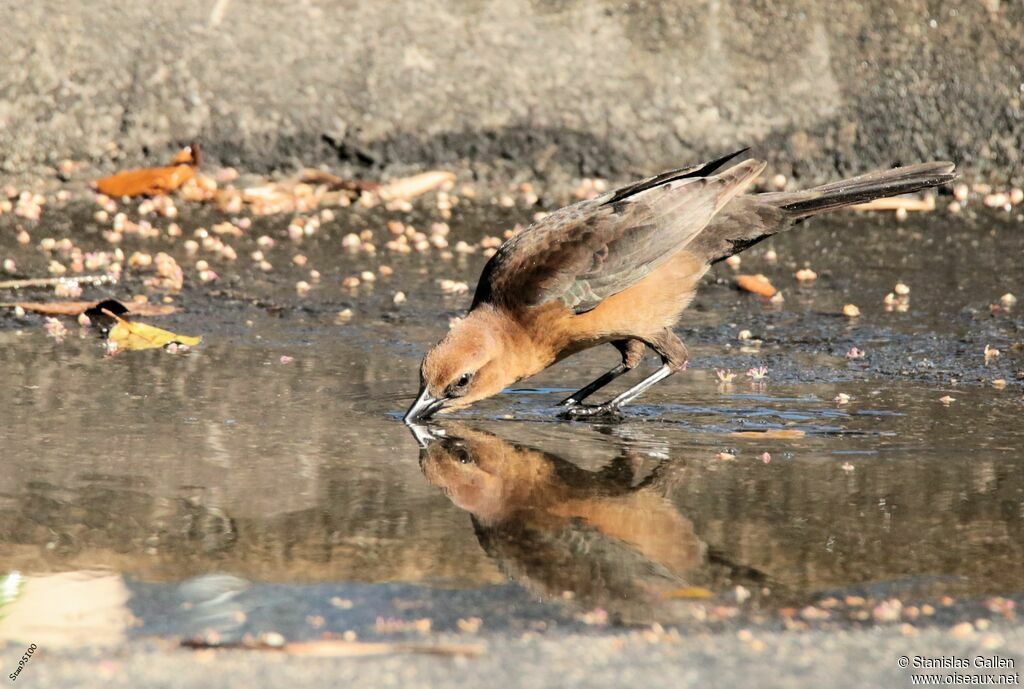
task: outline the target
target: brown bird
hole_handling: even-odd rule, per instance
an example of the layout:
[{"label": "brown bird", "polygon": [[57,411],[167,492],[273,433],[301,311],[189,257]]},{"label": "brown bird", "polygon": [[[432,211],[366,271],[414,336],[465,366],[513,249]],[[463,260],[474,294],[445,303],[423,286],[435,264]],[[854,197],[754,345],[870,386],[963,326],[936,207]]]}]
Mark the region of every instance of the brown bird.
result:
[{"label": "brown bird", "polygon": [[[933,162],[879,171],[803,191],[750,194],[743,193],[766,166],[761,160],[747,160],[715,174],[726,163],[747,149],[707,163],[665,172],[558,210],[505,242],[484,267],[469,314],[426,354],[421,366],[421,392],[404,418],[410,424],[439,412],[460,408],[487,397],[578,352],[602,344],[612,344],[621,352],[622,362],[563,401],[566,417],[577,418],[613,412],[687,364],[687,349],[671,328],[694,297],[699,281],[710,266],[816,214],[849,205],[944,184],[955,177],[952,162]],[[663,360],[660,369],[602,405],[583,405],[584,399],[639,364],[648,346]]]}]

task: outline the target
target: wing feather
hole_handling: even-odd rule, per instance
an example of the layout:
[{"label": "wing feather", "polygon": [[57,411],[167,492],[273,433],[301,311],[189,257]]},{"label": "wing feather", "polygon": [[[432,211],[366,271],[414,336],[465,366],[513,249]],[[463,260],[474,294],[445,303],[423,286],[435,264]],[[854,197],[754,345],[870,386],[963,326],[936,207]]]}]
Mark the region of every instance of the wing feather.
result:
[{"label": "wing feather", "polygon": [[[761,161],[747,160],[715,176],[688,176],[683,169],[656,176],[624,188],[632,191],[624,195],[621,189],[557,211],[504,243],[485,267],[472,304],[492,303],[514,308],[537,306],[557,299],[577,313],[588,311],[607,298],[635,284],[694,239],[722,206],[743,190],[764,167]],[[719,161],[692,168],[699,173],[719,167]]]}]

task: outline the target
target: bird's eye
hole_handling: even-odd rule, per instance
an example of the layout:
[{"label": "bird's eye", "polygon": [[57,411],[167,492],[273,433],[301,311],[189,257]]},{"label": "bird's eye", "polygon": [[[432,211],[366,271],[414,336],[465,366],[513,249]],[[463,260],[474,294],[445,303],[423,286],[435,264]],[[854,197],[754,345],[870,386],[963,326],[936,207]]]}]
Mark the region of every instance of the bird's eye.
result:
[{"label": "bird's eye", "polygon": [[450,383],[446,391],[449,397],[453,397],[460,396],[465,393],[468,386],[472,380],[473,374],[469,372],[462,374],[455,382]]}]

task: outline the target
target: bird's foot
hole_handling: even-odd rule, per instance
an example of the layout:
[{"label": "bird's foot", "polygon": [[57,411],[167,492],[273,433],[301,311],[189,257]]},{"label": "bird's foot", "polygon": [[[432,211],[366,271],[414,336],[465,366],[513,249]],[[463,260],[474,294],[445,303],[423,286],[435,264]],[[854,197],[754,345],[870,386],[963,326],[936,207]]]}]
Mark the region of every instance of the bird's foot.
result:
[{"label": "bird's foot", "polygon": [[601,418],[619,418],[622,416],[619,406],[608,403],[596,405],[588,405],[575,403],[559,414],[559,417],[570,420],[579,420]]}]

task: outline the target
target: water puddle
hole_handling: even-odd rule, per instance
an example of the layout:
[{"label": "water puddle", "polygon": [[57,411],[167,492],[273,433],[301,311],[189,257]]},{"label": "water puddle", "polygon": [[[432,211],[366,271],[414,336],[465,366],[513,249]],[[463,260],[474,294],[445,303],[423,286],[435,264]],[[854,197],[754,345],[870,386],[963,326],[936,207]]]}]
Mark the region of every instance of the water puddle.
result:
[{"label": "water puddle", "polygon": [[[128,636],[217,634],[227,639],[274,630],[295,638],[354,632],[360,639],[436,631],[586,629],[610,623],[718,624],[835,599],[979,600],[1024,592],[1024,428],[1021,423],[1019,316],[981,314],[990,298],[1010,288],[997,269],[988,280],[961,256],[946,267],[957,298],[935,296],[921,276],[934,266],[872,254],[871,285],[851,274],[851,261],[786,237],[775,246],[798,260],[812,260],[826,278],[815,296],[795,289],[782,312],[711,280],[679,330],[691,345],[692,369],[657,386],[619,423],[567,423],[554,419],[556,401],[612,364],[612,351],[573,359],[501,396],[427,428],[426,448],[398,420],[414,393],[419,356],[467,300],[437,295],[431,271],[416,257],[393,260],[413,309],[398,309],[383,289],[367,296],[355,320],[340,326],[333,316],[346,299],[296,300],[288,285],[238,283],[274,305],[235,296],[184,295],[185,311],[158,321],[161,328],[205,336],[192,353],[171,355],[159,349],[106,356],[97,336],[73,329],[59,344],[35,320],[5,321],[0,334],[3,483],[0,487],[0,577],[18,571],[16,592],[3,606],[0,637],[53,645],[114,644]],[[829,314],[845,301],[878,302],[897,278],[922,285],[911,314],[867,315],[856,326]],[[977,249],[998,267],[1008,260],[992,234]],[[445,274],[472,281],[482,259],[476,257]],[[986,367],[980,350],[990,340],[1006,353]],[[731,384],[720,384],[714,368],[730,368],[740,375]],[[766,381],[749,380],[746,368],[768,365]],[[851,345],[868,351],[864,361],[844,357]],[[752,341],[736,339],[740,328],[752,330]]]}]

